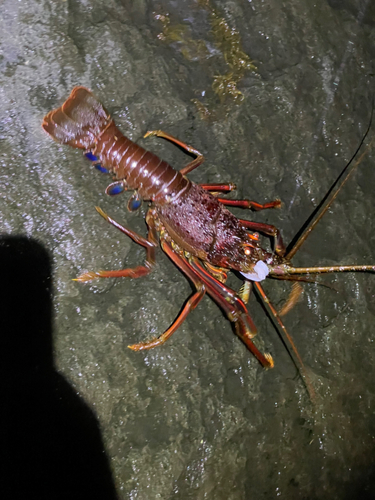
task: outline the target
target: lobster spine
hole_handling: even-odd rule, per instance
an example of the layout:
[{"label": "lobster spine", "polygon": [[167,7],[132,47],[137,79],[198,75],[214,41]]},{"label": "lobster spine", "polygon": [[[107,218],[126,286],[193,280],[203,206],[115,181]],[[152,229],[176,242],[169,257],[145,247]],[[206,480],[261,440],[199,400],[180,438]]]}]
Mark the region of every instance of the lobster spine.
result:
[{"label": "lobster spine", "polygon": [[170,166],[167,162],[163,161],[154,154],[139,146],[123,135],[112,120],[99,135],[96,139],[95,149],[93,149],[93,154],[99,158],[103,166],[112,170],[118,180],[125,180],[127,186],[137,190],[142,198],[154,201],[157,205],[161,205],[171,202],[190,186],[190,181],[177,171]]}]

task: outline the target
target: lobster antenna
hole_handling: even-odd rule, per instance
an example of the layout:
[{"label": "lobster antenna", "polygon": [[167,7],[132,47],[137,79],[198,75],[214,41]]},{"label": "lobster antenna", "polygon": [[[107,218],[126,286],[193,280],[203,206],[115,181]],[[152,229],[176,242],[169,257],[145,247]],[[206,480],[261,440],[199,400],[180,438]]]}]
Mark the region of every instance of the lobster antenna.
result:
[{"label": "lobster antenna", "polygon": [[301,234],[291,248],[286,255],[286,259],[291,260],[292,258],[302,245],[308,236],[312,231],[327,211],[343,187],[355,171],[370,149],[375,139],[374,137],[356,162],[352,164],[354,159],[361,148],[370,130],[372,122],[374,109],[374,99],[373,97],[371,114],[369,124],[365,133],[360,143],[352,157],[341,172],[319,204],[307,220],[303,226]]},{"label": "lobster antenna", "polygon": [[[304,267],[294,267],[289,265],[285,265],[282,269],[286,274],[287,278],[294,282],[295,278],[290,278],[290,275],[299,274],[297,275],[308,274],[320,274],[327,273],[350,272],[375,272],[375,265],[350,265],[328,266]],[[271,270],[269,276],[279,279],[284,279],[284,276],[277,275],[278,270]]]},{"label": "lobster antenna", "polygon": [[259,282],[253,282],[264,304],[270,311],[277,325],[277,331],[291,359],[303,381],[313,405],[316,403],[316,394],[312,383],[307,373],[305,366],[291,336],[288,332],[279,314],[271,303]]}]

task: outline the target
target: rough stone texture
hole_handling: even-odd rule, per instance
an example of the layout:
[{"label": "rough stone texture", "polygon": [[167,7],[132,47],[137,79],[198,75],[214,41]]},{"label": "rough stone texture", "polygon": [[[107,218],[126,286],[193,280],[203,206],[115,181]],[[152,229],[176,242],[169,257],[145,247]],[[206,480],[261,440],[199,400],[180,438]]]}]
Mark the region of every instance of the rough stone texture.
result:
[{"label": "rough stone texture", "polygon": [[[118,496],[122,499],[191,499],[240,500],[253,498],[328,499],[371,498],[374,475],[374,357],[375,276],[370,274],[335,275],[323,279],[335,289],[306,283],[303,299],[285,319],[319,394],[315,411],[273,326],[253,296],[249,308],[259,330],[259,345],[274,355],[276,368],[265,373],[235,336],[219,309],[206,298],[163,348],[135,354],[126,345],[160,334],[170,325],[192,288],[160,250],[155,271],[143,280],[115,280],[84,285],[71,281],[81,271],[135,265],[143,260],[145,252],[99,218],[93,207],[99,205],[118,220],[144,235],[143,214],[128,214],[125,196],[108,199],[104,194],[107,178],[93,170],[77,151],[53,143],[39,127],[45,113],[62,102],[75,84],[90,86],[114,115],[120,128],[134,141],[149,129],[163,129],[198,148],[207,157],[204,165],[190,175],[197,182],[237,182],[237,196],[263,201],[281,197],[283,209],[254,214],[234,211],[238,215],[277,225],[289,243],[356,149],[368,125],[374,91],[374,5],[372,1],[240,0],[212,4],[241,35],[244,50],[257,63],[259,74],[248,72],[238,86],[245,98],[241,104],[224,103],[217,102],[217,120],[203,121],[191,100],[209,90],[213,77],[225,67],[210,37],[207,11],[195,2],[88,0],[18,2],[4,0],[0,7],[0,231],[5,234],[28,235],[44,245],[52,257],[54,288],[53,346],[55,366],[97,416]],[[375,263],[373,186],[375,182],[373,149],[294,260],[297,265]],[[191,37],[206,40],[210,56],[185,59],[180,42],[161,42],[157,37],[162,25],[153,16],[169,12],[172,23],[190,26]],[[187,157],[163,140],[139,140],[176,167],[187,163]],[[288,296],[290,284],[270,281],[264,286],[277,307]],[[240,282],[233,276],[229,284],[239,288]]]}]

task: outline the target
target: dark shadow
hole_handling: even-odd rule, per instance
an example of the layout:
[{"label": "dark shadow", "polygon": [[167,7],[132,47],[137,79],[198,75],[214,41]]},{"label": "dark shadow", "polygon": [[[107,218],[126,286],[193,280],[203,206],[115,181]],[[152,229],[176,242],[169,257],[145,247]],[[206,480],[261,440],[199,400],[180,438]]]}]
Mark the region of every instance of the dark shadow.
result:
[{"label": "dark shadow", "polygon": [[0,238],[1,283],[0,290],[0,397],[1,453],[0,498],[4,500],[23,498],[43,500],[68,499],[116,499],[117,497],[96,417],[65,379],[56,370],[53,363],[51,316],[52,285],[50,260],[46,251],[38,242],[22,237],[5,237]]}]

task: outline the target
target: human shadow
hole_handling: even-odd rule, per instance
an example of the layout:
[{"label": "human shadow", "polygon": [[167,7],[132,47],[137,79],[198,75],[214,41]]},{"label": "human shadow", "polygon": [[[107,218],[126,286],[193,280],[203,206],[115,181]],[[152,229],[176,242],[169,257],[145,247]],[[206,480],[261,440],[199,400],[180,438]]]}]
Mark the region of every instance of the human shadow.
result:
[{"label": "human shadow", "polygon": [[4,500],[22,498],[41,499],[116,499],[117,497],[107,457],[105,453],[98,422],[93,413],[65,379],[56,370],[53,363],[51,307],[52,285],[50,260],[47,252],[38,242],[24,237],[2,236],[0,240],[0,360],[0,407],[1,451],[0,498]]}]

